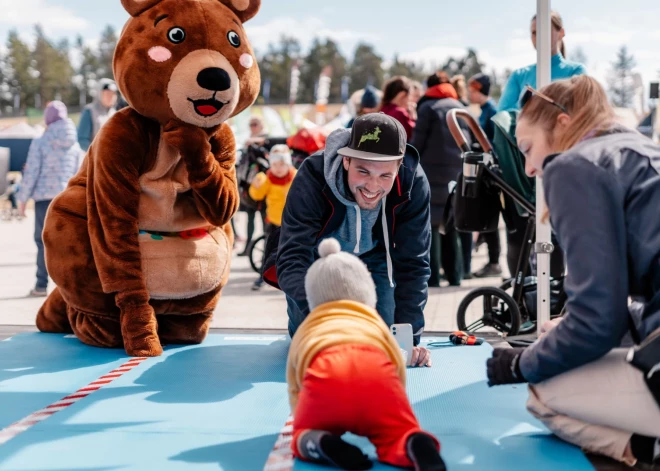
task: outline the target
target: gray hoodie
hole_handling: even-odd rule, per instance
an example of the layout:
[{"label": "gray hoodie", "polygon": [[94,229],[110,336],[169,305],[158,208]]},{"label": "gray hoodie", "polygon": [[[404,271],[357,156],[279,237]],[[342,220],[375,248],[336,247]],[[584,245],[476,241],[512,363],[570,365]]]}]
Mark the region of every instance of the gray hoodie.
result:
[{"label": "gray hoodie", "polygon": [[[351,132],[347,129],[338,129],[328,136],[324,153],[324,174],[326,182],[339,201],[347,207],[346,216],[340,227],[328,236],[338,240],[343,251],[360,256],[376,248],[378,241],[373,239],[373,229],[379,218],[379,214],[385,210],[386,197],[381,201],[376,209],[372,210],[361,209],[356,202],[354,197],[345,182],[345,170],[343,166],[343,158],[338,153],[339,149],[345,147],[349,144]],[[392,280],[388,241],[383,241],[388,251],[387,255],[388,269],[390,281]],[[384,216],[381,221],[387,221]],[[386,228],[383,233],[387,234]]]}]

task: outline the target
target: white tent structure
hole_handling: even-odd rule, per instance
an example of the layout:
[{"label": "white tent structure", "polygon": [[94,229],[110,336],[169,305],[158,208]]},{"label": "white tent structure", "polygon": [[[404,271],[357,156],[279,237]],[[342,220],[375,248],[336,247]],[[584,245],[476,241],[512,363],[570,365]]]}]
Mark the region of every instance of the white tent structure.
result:
[{"label": "white tent structure", "polygon": [[[542,222],[542,218],[545,206],[543,187],[543,180],[537,176],[536,187],[536,238],[535,251],[537,255],[537,307],[537,328],[539,333],[544,322],[550,320],[550,258],[553,247],[551,241],[551,230],[549,225]],[[537,0],[537,90],[551,83],[551,0]]]}]

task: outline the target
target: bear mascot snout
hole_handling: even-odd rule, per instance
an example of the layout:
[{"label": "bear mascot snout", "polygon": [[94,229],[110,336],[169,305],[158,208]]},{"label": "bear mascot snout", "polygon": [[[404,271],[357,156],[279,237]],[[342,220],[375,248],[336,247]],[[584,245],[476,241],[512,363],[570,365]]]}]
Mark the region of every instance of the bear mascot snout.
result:
[{"label": "bear mascot snout", "polygon": [[58,287],[51,293],[37,315],[37,326],[42,332],[73,333],[84,343],[98,347],[115,348],[123,346],[131,356],[156,356],[162,353],[162,344],[194,344],[204,340],[222,290],[229,277],[233,235],[229,222],[239,205],[235,171],[235,140],[226,120],[246,109],[258,96],[261,76],[243,25],[258,12],[261,0],[120,0],[130,17],[122,32],[115,51],[113,69],[119,88],[130,106],[114,114],[96,136],[79,172],[49,207],[43,234],[48,272]]}]

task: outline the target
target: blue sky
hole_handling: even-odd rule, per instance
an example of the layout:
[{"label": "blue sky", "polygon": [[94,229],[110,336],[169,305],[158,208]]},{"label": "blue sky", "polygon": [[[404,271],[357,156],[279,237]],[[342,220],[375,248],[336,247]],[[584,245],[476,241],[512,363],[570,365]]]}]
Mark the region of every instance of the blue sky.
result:
[{"label": "blue sky", "polygon": [[[269,41],[284,33],[297,36],[306,46],[315,35],[331,37],[338,41],[346,54],[351,55],[360,39],[373,43],[381,54],[390,59],[396,53],[406,58],[424,61],[428,64],[442,62],[448,55],[462,53],[466,47],[475,47],[490,69],[502,70],[527,65],[535,60],[535,52],[529,39],[529,21],[536,8],[535,0],[475,0],[471,1],[423,0],[398,1],[384,0],[264,0],[259,14],[245,26],[257,50],[264,50]],[[622,44],[627,44],[635,56],[644,81],[657,80],[660,69],[660,0],[554,0],[551,5],[564,16],[567,34],[566,43],[569,56],[576,47],[581,46],[588,59],[587,66],[590,73],[604,81],[616,50]],[[75,37],[78,32],[90,42],[96,41],[102,28],[110,23],[119,30],[127,18],[119,0],[0,0],[0,42],[3,46],[9,28],[17,28],[25,38],[32,38],[32,24],[39,21],[53,37]]]}]

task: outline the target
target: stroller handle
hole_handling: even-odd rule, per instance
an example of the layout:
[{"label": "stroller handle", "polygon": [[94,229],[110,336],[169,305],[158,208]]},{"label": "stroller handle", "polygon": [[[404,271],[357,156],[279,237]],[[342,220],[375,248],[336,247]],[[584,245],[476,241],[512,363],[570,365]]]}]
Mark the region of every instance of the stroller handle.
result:
[{"label": "stroller handle", "polygon": [[465,109],[456,108],[449,111],[447,115],[448,126],[451,133],[458,146],[465,152],[469,152],[471,150],[464,135],[462,130],[459,125],[458,118],[466,122],[482,148],[487,153],[493,153],[492,147],[486,135],[473,116]]}]

